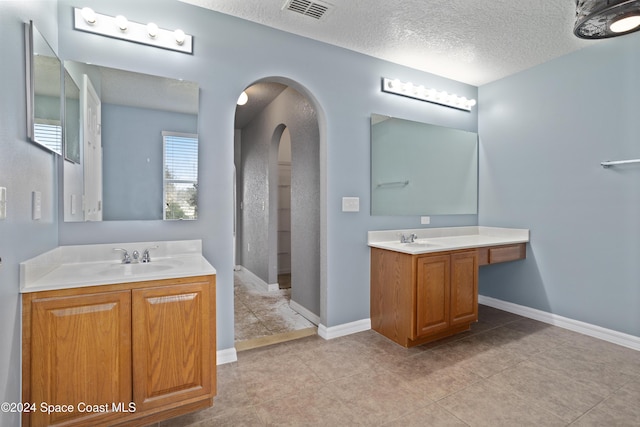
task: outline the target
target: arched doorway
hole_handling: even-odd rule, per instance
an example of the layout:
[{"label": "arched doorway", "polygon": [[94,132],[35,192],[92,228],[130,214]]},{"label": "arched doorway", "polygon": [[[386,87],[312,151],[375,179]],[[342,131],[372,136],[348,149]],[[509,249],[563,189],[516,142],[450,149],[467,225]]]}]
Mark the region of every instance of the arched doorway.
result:
[{"label": "arched doorway", "polygon": [[[240,276],[252,286],[266,292],[258,299],[267,302],[274,292],[282,291],[278,275],[290,269],[290,300],[285,308],[281,304],[272,310],[251,304],[250,295],[235,288],[236,341],[250,339],[252,333],[258,338],[265,335],[275,335],[284,329],[304,329],[309,321],[317,325],[321,320],[321,212],[320,135],[317,113],[311,101],[297,90],[281,81],[261,81],[246,88],[248,103],[236,108],[235,143],[235,165],[237,170],[236,233],[237,259],[240,266],[236,279]],[[288,319],[276,321],[275,326],[263,324],[283,312],[287,308],[305,322]],[[241,330],[239,322],[243,322],[253,331]],[[288,160],[282,160],[288,156],[286,146],[290,146]],[[280,177],[290,182],[281,183]],[[285,177],[288,168],[290,177]]]}]

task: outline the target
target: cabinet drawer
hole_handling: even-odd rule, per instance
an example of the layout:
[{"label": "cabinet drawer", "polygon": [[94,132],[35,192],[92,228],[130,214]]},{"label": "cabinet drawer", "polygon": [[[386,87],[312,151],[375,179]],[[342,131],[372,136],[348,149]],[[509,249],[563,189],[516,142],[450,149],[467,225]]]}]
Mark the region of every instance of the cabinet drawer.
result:
[{"label": "cabinet drawer", "polygon": [[479,265],[485,265],[518,260],[526,258],[526,244],[522,243],[520,244],[499,246],[483,248],[478,248],[479,261]]}]

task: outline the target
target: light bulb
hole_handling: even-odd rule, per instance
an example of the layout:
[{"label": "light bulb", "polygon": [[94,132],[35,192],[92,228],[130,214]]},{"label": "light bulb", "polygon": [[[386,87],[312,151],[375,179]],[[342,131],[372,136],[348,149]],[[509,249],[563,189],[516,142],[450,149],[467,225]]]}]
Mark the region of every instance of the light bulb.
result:
[{"label": "light bulb", "polygon": [[127,18],[122,15],[117,15],[115,18],[115,22],[119,29],[123,32],[127,30],[128,26],[128,22]]},{"label": "light bulb", "polygon": [[87,7],[83,7],[81,11],[81,15],[85,21],[87,23],[93,25],[96,21],[96,15],[92,8]]},{"label": "light bulb", "polygon": [[627,16],[622,18],[615,21],[610,24],[610,30],[616,33],[623,33],[632,30],[640,25],[640,15],[633,15]]},{"label": "light bulb", "polygon": [[148,34],[151,38],[155,38],[157,36],[158,32],[158,25],[152,22],[147,24],[147,30]]},{"label": "light bulb", "polygon": [[237,101],[237,105],[245,105],[248,101],[248,96],[244,90],[239,97]]},{"label": "light bulb", "polygon": [[470,99],[467,103],[467,104],[469,107],[470,108],[476,105],[477,101],[474,99]]},{"label": "light bulb", "polygon": [[176,29],[174,32],[175,39],[177,44],[179,45],[183,45],[186,38],[186,36],[183,30],[179,29]]}]

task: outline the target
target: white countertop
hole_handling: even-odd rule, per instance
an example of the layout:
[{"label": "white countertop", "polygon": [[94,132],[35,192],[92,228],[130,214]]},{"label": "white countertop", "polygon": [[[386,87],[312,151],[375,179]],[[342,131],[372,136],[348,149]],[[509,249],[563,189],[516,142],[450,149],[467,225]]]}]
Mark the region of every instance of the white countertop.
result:
[{"label": "white countertop", "polygon": [[[368,231],[368,246],[410,254],[420,254],[497,245],[503,245],[529,242],[529,229],[521,229],[475,226],[453,227],[372,231]],[[400,234],[409,235],[414,233],[418,236],[413,243],[400,243]]]},{"label": "white countertop", "polygon": [[[146,242],[88,245],[61,246],[20,264],[20,289],[21,293],[143,281],[217,274],[215,269],[201,254],[201,240],[180,241]],[[131,255],[135,249],[142,254],[144,249],[158,247],[150,250],[151,263],[143,263],[121,264],[122,253],[114,250],[116,248],[125,248]]]}]

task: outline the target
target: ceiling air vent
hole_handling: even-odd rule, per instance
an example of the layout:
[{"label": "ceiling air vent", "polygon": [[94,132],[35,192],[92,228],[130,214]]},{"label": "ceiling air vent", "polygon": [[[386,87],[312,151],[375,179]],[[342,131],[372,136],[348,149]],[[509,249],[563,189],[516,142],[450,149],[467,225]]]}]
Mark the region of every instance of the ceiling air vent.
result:
[{"label": "ceiling air vent", "polygon": [[323,18],[329,11],[333,6],[325,2],[316,1],[300,0],[287,0],[283,7],[283,10],[288,10],[294,12],[319,20]]}]

